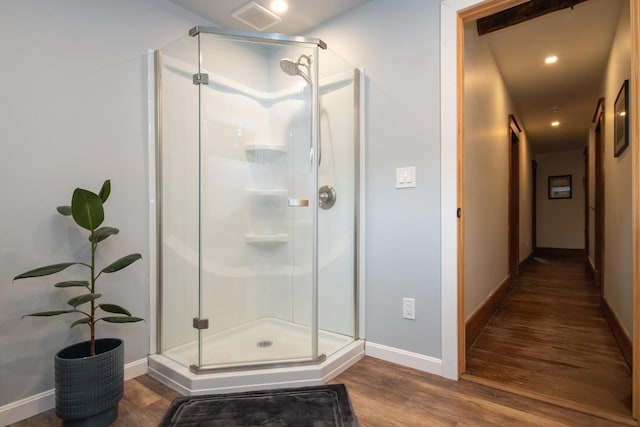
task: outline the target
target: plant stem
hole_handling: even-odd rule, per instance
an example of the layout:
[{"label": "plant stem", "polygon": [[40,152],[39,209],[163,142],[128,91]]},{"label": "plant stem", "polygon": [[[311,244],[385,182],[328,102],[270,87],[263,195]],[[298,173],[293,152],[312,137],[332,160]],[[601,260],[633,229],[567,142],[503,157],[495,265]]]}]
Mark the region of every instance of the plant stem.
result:
[{"label": "plant stem", "polygon": [[[94,230],[91,230],[91,263],[90,267],[91,273],[91,287],[90,291],[92,294],[95,293],[95,283],[96,279],[95,274],[95,254],[97,245],[94,234]],[[91,309],[90,320],[89,324],[91,337],[90,338],[90,355],[93,356],[96,354],[95,341],[95,300],[91,300]]]}]

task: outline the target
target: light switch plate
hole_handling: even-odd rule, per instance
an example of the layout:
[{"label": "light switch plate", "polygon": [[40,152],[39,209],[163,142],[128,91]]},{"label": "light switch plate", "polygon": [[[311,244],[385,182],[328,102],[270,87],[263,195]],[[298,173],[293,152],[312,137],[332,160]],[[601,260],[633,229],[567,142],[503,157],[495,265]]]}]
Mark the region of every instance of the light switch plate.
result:
[{"label": "light switch plate", "polygon": [[416,169],[413,165],[412,167],[402,167],[396,169],[396,188],[411,188],[416,187]]}]

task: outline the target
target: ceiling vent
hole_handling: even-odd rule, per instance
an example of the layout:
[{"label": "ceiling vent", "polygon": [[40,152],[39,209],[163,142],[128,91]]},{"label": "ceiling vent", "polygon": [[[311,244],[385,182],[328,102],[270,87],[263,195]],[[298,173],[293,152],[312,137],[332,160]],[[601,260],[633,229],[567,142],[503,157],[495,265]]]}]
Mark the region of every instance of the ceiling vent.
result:
[{"label": "ceiling vent", "polygon": [[258,31],[262,31],[280,22],[282,18],[255,2],[250,2],[250,3],[238,9],[232,13],[233,17],[254,29]]}]

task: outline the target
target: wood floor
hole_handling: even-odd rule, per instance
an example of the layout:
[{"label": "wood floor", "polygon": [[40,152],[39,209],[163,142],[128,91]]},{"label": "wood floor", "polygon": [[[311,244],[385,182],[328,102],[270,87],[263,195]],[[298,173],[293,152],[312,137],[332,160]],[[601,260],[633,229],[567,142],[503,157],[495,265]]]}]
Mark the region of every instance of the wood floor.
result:
[{"label": "wood floor", "polygon": [[600,308],[600,293],[593,283],[593,278],[583,256],[573,255],[557,255],[535,259],[524,268],[519,278],[513,283],[502,305],[467,353],[465,378],[560,404],[594,414],[620,420],[630,419],[631,413],[631,373],[608,326]]},{"label": "wood floor", "polygon": [[[365,358],[331,382],[346,384],[354,411],[362,427],[458,426],[617,426],[621,424],[465,380],[454,381],[369,357]],[[125,395],[119,406],[119,418],[113,426],[142,427],[156,426],[171,402],[178,394],[145,375],[125,382]],[[62,426],[52,410],[12,425],[12,427],[27,427]]]}]

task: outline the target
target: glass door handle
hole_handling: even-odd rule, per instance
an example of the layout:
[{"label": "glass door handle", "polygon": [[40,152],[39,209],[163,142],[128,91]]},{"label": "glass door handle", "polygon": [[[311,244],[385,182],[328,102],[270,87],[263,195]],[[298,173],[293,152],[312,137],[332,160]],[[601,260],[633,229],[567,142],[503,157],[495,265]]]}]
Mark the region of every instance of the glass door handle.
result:
[{"label": "glass door handle", "polygon": [[308,199],[293,199],[289,198],[288,201],[288,206],[291,207],[306,207],[310,204]]}]

